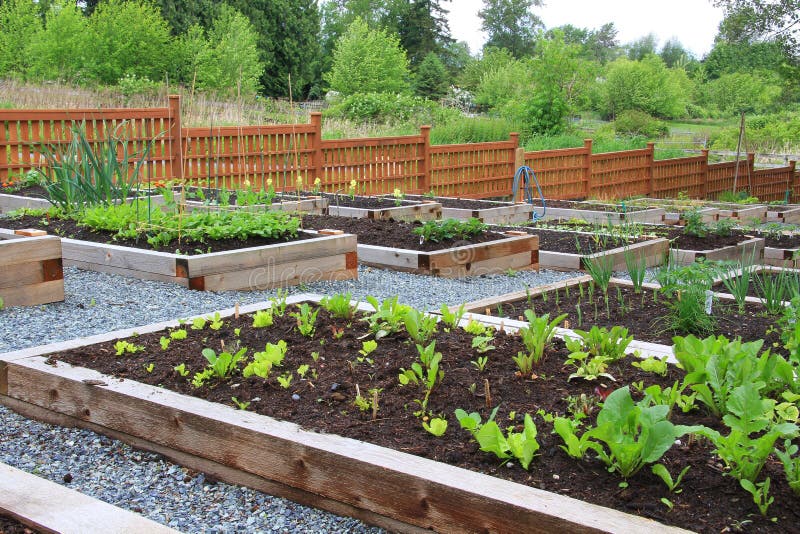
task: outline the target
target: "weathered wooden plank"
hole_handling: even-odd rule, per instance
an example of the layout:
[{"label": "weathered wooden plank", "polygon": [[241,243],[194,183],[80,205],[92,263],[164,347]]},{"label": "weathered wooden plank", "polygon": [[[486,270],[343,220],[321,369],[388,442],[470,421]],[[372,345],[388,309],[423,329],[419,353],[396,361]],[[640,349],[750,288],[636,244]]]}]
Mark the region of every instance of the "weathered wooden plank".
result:
[{"label": "weathered wooden plank", "polygon": [[463,246],[441,251],[427,253],[428,259],[428,267],[432,270],[442,270],[449,267],[484,261],[522,252],[538,250],[539,237],[535,235],[525,235],[523,236],[511,236],[498,240],[479,244]]},{"label": "weathered wooden plank", "polygon": [[0,238],[0,267],[10,266],[51,259],[60,258],[62,254],[62,248],[61,239],[55,236],[41,236],[39,237],[28,237],[20,239],[4,239]]},{"label": "weathered wooden plank", "polygon": [[[347,269],[347,259],[346,254],[339,254],[277,264],[272,262],[267,262],[256,267],[204,276],[204,289],[212,291],[221,291],[233,289],[242,290],[263,290],[285,285],[289,282],[297,283],[301,282],[308,283],[324,280],[339,280],[355,278]],[[344,273],[352,275],[345,278]]]},{"label": "weathered wooden plank", "polygon": [[37,476],[17,469],[5,464],[0,464],[0,509],[28,525],[44,531],[67,533],[92,532],[101,530],[106,533],[149,533],[158,534],[177,533],[177,531],[131,512],[106,503]]},{"label": "weathered wooden plank", "polygon": [[334,236],[319,236],[315,235],[314,239],[220,252],[185,257],[188,277],[206,276],[228,272],[234,272],[258,267],[273,266],[311,258],[316,258],[356,251],[356,236],[351,234],[345,234]]},{"label": "weathered wooden plank", "polygon": [[0,213],[8,213],[22,208],[37,209],[48,209],[54,206],[48,201],[49,200],[8,194],[0,194]]},{"label": "weathered wooden plank", "polygon": [[50,303],[64,300],[64,286],[63,279],[58,279],[29,285],[0,288],[0,296],[3,300],[5,306],[29,305]]},{"label": "weathered wooden plank", "polygon": [[[294,425],[130,381],[119,381],[88,370],[62,365],[55,368],[44,363],[44,357],[36,357],[7,363],[7,396],[194,455],[331,499],[393,517],[400,521],[443,532],[528,531],[614,532],[656,529],[662,532],[682,532],[648,520],[550,493],[342,437],[307,432]],[[108,386],[89,386],[84,379],[102,379]],[[340,473],[348,473],[344,484]]]},{"label": "weathered wooden plank", "polygon": [[416,251],[371,245],[358,244],[358,256],[361,263],[398,270],[411,271],[420,269],[420,253]]},{"label": "weathered wooden plank", "polygon": [[158,281],[177,284],[188,288],[188,279],[183,277],[165,275],[161,274],[143,271],[133,268],[126,268],[79,261],[71,260],[66,264],[80,269],[119,275],[137,279]]},{"label": "weathered wooden plank", "polygon": [[[137,271],[165,276],[174,277],[178,274],[176,270],[176,258],[184,257],[170,253],[140,249],[109,244],[103,244],[64,238],[62,242],[64,265],[76,265],[80,261],[86,269],[99,270],[99,267],[122,268],[132,272]],[[90,267],[92,265],[98,265],[97,269]]]},{"label": "weathered wooden plank", "polygon": [[327,209],[327,214],[332,215],[359,218],[368,218],[384,220],[392,219],[397,220],[417,220],[424,221],[440,219],[442,214],[441,204],[435,203],[422,203],[420,204],[408,205],[396,207],[390,207],[378,209],[368,209],[343,206],[338,206],[334,204],[330,204]]},{"label": "weathered wooden plank", "polygon": [[670,248],[670,261],[682,265],[687,265],[693,263],[699,258],[704,258],[709,261],[722,261],[726,260],[739,261],[743,258],[747,259],[751,257],[758,259],[762,258],[764,246],[764,238],[751,238],[734,245],[708,250],[698,251]]}]

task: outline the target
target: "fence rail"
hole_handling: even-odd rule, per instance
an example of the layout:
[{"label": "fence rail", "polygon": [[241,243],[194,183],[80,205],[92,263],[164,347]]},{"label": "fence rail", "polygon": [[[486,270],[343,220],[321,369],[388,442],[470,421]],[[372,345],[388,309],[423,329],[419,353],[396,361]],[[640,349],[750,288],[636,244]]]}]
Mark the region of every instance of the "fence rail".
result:
[{"label": "fence rail", "polygon": [[83,124],[89,141],[98,146],[112,132],[124,135],[130,151],[140,151],[149,141],[153,143],[142,178],[147,181],[176,179],[215,186],[265,188],[270,184],[277,190],[312,188],[316,178],[322,191],[347,191],[355,179],[357,192],[369,194],[391,193],[395,188],[409,194],[427,193],[472,198],[509,197],[515,170],[523,164],[534,169],[545,196],[552,199],[615,198],[645,195],[666,197],[684,194],[694,198],[714,198],[725,191],[745,189],[763,201],[782,200],[800,201],[800,175],[793,160],[783,167],[755,170],[753,154],[739,162],[709,163],[707,149],[698,156],[655,161],[653,144],[638,150],[592,154],[592,140],[585,140],[584,147],[528,152],[519,147],[519,136],[512,132],[507,141],[430,146],[430,126],[421,126],[419,135],[376,138],[322,140],[322,114],[312,112],[309,124],[200,128],[181,128],[180,97],[172,95],[166,108],[43,110],[0,110],[0,181],[42,165],[41,147],[69,142],[73,126]]}]

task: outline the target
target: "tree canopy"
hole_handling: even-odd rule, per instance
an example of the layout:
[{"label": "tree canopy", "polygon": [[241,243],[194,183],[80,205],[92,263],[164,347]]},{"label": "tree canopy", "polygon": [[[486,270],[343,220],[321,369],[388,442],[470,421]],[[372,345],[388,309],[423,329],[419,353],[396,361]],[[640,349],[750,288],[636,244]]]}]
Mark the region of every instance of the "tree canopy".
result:
[{"label": "tree canopy", "polygon": [[542,5],[542,0],[483,0],[483,5],[478,14],[482,20],[481,29],[487,33],[488,37],[484,48],[504,48],[518,58],[532,54],[534,45],[536,32],[544,27],[540,18],[531,11],[532,7],[538,7]]}]

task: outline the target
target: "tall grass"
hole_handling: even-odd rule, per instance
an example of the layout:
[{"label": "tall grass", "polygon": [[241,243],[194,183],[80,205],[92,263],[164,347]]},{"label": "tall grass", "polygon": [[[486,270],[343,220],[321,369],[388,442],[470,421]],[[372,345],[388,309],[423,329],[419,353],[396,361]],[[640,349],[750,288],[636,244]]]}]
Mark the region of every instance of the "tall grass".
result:
[{"label": "tall grass", "polygon": [[434,126],[431,131],[431,143],[435,145],[481,142],[486,142],[508,140],[510,132],[519,132],[522,125],[508,119],[489,117],[468,117],[462,116]]}]

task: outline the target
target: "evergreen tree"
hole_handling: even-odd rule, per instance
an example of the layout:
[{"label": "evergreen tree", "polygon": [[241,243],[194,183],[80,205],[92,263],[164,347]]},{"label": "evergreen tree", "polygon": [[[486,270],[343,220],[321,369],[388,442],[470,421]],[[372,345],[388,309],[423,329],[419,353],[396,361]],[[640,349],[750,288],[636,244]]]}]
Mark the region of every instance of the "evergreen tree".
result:
[{"label": "evergreen tree", "polygon": [[430,52],[440,54],[453,41],[447,20],[447,10],[441,6],[441,0],[411,0],[401,1],[395,0],[389,16],[397,21],[396,26],[402,47],[406,50],[407,55],[412,67],[417,67]]},{"label": "evergreen tree", "polygon": [[531,12],[532,7],[538,7],[542,6],[542,0],[484,0],[482,9],[478,13],[482,20],[481,29],[489,35],[483,48],[504,48],[510,51],[514,57],[519,58],[532,54],[534,50],[535,37],[537,30],[542,29],[543,25],[542,20]]},{"label": "evergreen tree", "polygon": [[449,85],[449,76],[444,64],[440,58],[434,53],[430,52],[422,61],[417,70],[415,80],[415,90],[418,95],[434,100],[439,100],[447,93]]}]

